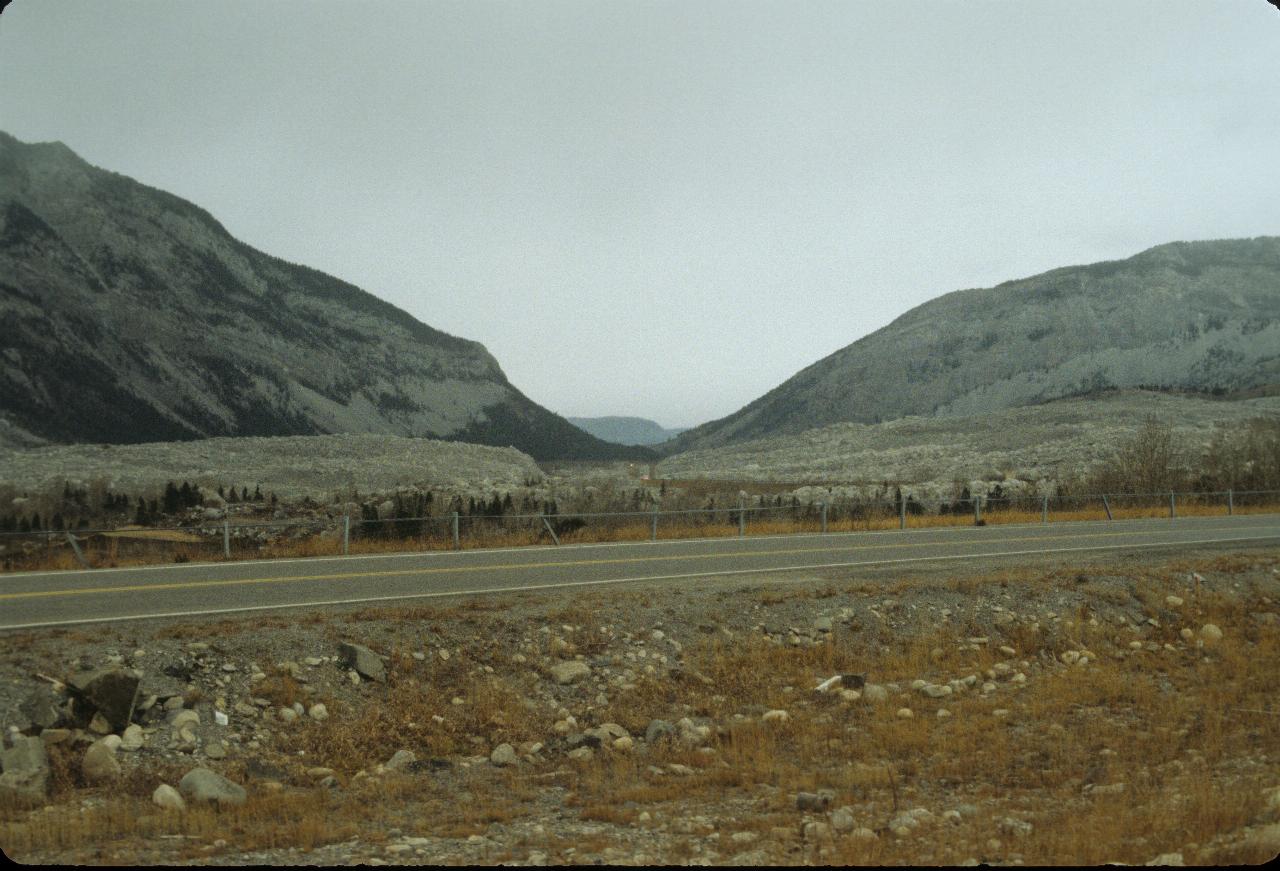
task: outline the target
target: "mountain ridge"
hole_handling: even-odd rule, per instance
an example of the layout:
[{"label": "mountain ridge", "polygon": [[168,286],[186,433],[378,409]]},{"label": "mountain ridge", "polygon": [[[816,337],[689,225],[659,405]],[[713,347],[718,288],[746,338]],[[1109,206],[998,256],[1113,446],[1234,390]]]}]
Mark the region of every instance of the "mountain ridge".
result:
[{"label": "mountain ridge", "polygon": [[656,445],[672,438],[683,432],[688,428],[667,428],[650,419],[633,416],[611,416],[585,417],[567,416],[567,420],[587,432],[606,441],[624,445]]},{"label": "mountain ridge", "polygon": [[28,144],[0,131],[0,276],[0,330],[7,338],[0,356],[0,417],[11,431],[52,442],[137,442],[242,435],[296,435],[355,432],[452,439],[521,449],[538,459],[645,459],[652,453],[602,442],[532,401],[511,384],[492,355],[482,344],[440,331],[349,282],[260,251],[232,236],[209,212],[183,198],[87,163],[61,142]]},{"label": "mountain ridge", "polygon": [[952,291],[913,308],[879,329],[813,363],[738,411],[695,428],[658,447],[665,455],[799,432],[839,422],[874,423],[914,415],[968,415],[1024,406],[1108,388],[1148,387],[1228,392],[1280,383],[1280,237],[1264,236],[1254,238],[1164,243],[1125,259],[1059,268],[992,287]]}]

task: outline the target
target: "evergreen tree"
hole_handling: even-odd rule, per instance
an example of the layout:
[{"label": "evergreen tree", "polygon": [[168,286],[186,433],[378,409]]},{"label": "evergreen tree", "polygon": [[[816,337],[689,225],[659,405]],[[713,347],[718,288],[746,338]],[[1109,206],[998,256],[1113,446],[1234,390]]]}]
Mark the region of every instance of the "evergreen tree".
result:
[{"label": "evergreen tree", "polygon": [[258,502],[263,502],[264,498],[262,493],[260,489],[260,485],[256,485],[255,490],[253,496],[253,501]]},{"label": "evergreen tree", "polygon": [[172,481],[168,482],[164,491],[163,500],[164,512],[167,514],[172,514],[178,511],[180,504],[180,495],[178,490]]},{"label": "evergreen tree", "polygon": [[54,513],[51,523],[51,528],[56,531],[62,531],[66,528],[61,513]]}]

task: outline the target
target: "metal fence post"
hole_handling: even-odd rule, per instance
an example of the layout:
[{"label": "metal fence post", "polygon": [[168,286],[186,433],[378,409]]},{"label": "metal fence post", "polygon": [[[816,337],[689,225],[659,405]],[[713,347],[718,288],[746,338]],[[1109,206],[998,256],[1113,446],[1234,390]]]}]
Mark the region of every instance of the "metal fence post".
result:
[{"label": "metal fence post", "polygon": [[981,522],[981,496],[976,494],[973,496],[974,510],[974,519],[975,525],[979,525]]},{"label": "metal fence post", "polygon": [[459,513],[455,510],[452,514],[452,528],[453,546],[455,550],[460,549],[459,522]]},{"label": "metal fence post", "polygon": [[545,527],[551,536],[555,544],[559,547],[560,543],[559,539],[554,529],[551,525],[546,515],[539,515]]},{"label": "metal fence post", "polygon": [[349,554],[350,520],[350,514],[343,514],[343,523],[342,552],[344,556]]},{"label": "metal fence post", "polygon": [[1048,524],[1048,495],[1042,495],[1042,524]]},{"label": "metal fence post", "polygon": [[739,538],[743,538],[745,535],[745,522],[744,503],[742,498],[740,496],[738,508],[739,515],[738,519],[739,533]]},{"label": "metal fence post", "polygon": [[1170,518],[1172,519],[1176,517],[1175,497],[1175,493],[1171,491],[1170,496]]},{"label": "metal fence post", "polygon": [[1227,492],[1227,512],[1229,516],[1233,514],[1233,490],[1229,489]]},{"label": "metal fence post", "polygon": [[224,518],[223,540],[224,550],[224,557],[229,559],[231,555],[230,550],[229,520]]},{"label": "metal fence post", "polygon": [[72,549],[75,558],[82,568],[88,569],[90,566],[80,549],[74,536],[70,531],[66,531],[66,538]]},{"label": "metal fence post", "polygon": [[900,492],[899,509],[900,529],[905,529],[906,525],[906,495]]},{"label": "metal fence post", "polygon": [[658,510],[656,506],[653,507],[651,519],[651,541],[656,541],[657,537],[658,517]]},{"label": "metal fence post", "polygon": [[1102,499],[1105,512],[1106,512],[1107,520],[1110,521],[1113,519],[1112,514],[1106,494],[1102,494]]},{"label": "metal fence post", "polygon": [[821,503],[821,532],[825,534],[828,530],[828,507],[825,501]]}]

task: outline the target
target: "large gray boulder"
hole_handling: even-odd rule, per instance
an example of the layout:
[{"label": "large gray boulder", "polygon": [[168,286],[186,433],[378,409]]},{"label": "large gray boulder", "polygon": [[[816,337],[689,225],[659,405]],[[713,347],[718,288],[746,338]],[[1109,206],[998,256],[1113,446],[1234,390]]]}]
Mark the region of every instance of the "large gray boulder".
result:
[{"label": "large gray boulder", "polygon": [[20,704],[19,713],[29,722],[31,730],[36,733],[57,726],[65,719],[64,712],[59,705],[60,701],[51,687],[42,685],[34,688]]},{"label": "large gray boulder", "polygon": [[222,805],[243,805],[248,797],[243,787],[206,768],[200,767],[188,772],[179,782],[179,791],[184,798],[193,802],[210,802]]},{"label": "large gray boulder", "polygon": [[86,781],[92,784],[108,783],[116,779],[121,774],[121,767],[116,757],[115,745],[105,740],[94,741],[86,751],[82,760],[81,771]]},{"label": "large gray boulder", "polygon": [[0,752],[0,802],[9,803],[25,806],[43,804],[48,794],[50,774],[48,760],[43,740],[33,736],[15,736],[14,746]]},{"label": "large gray boulder", "polygon": [[557,684],[565,685],[574,683],[590,675],[592,670],[585,662],[578,660],[573,660],[555,664],[549,670],[552,677]]},{"label": "large gray boulder", "polygon": [[358,644],[343,642],[338,645],[338,653],[340,661],[345,667],[354,669],[357,673],[366,678],[377,681],[385,681],[385,667],[381,658],[378,654],[368,648]]},{"label": "large gray boulder", "polygon": [[77,702],[76,709],[78,714],[88,719],[96,712],[102,715],[114,732],[121,732],[129,725],[139,696],[140,673],[129,669],[111,667],[77,675],[68,682],[68,688]]}]

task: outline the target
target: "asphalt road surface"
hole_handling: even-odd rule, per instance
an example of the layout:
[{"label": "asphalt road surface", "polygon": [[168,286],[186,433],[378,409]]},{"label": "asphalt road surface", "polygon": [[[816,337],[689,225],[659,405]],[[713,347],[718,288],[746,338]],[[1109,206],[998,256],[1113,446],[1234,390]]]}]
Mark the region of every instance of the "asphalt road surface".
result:
[{"label": "asphalt road surface", "polygon": [[1111,550],[1117,552],[1218,545],[1280,543],[1280,514],[1222,517],[953,528],[582,545],[178,565],[0,575],[0,630],[328,605],[402,601],[438,596],[649,581],[696,584],[718,576],[878,566],[919,563],[963,562]]}]

